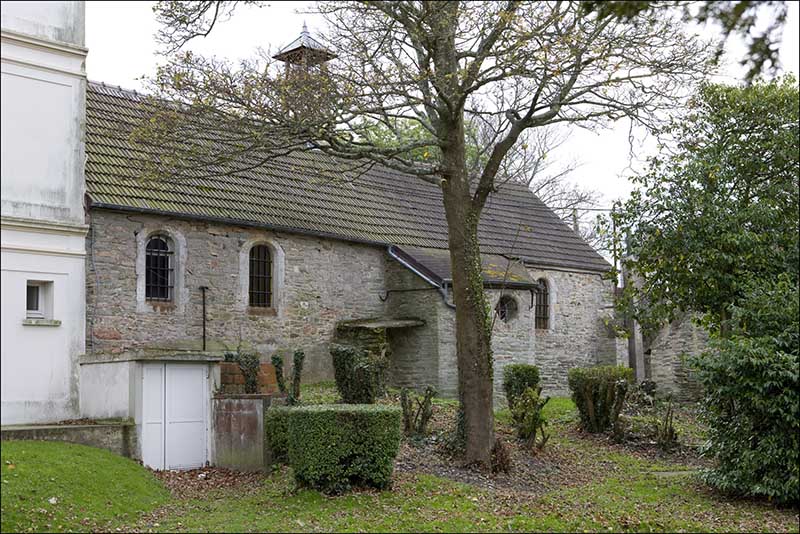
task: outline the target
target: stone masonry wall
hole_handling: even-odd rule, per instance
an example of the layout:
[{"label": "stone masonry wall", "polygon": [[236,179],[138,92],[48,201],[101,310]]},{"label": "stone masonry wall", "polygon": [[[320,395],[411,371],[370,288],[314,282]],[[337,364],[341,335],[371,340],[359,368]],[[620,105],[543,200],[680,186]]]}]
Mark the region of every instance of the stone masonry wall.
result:
[{"label": "stone masonry wall", "polygon": [[[516,299],[518,306],[518,316],[507,323],[495,320],[493,335],[495,403],[503,402],[502,381],[504,367],[510,363],[527,363],[539,366],[544,393],[551,395],[568,395],[567,373],[570,368],[616,363],[617,342],[605,325],[604,318],[611,316],[611,284],[600,279],[599,275],[536,270],[532,272],[536,279],[545,278],[549,281],[551,303],[550,326],[548,330],[535,330],[530,291],[504,291]],[[452,310],[443,310],[440,306],[440,384],[444,393],[454,397],[457,392],[457,374],[455,350],[455,316]],[[500,297],[500,291],[492,288],[487,294],[493,309]]]},{"label": "stone masonry wall", "polygon": [[544,278],[548,284],[550,299],[550,322],[548,330],[534,330],[534,348],[536,363],[540,369],[544,391],[550,394],[568,395],[567,375],[569,368],[599,365],[614,365],[617,361],[617,341],[610,328],[605,325],[613,316],[613,283],[602,279],[598,274],[559,271],[529,268],[529,272],[534,279]]},{"label": "stone masonry wall", "polygon": [[[91,213],[91,231],[87,241],[87,361],[111,361],[197,352],[202,350],[202,304],[200,286],[206,286],[206,335],[208,352],[226,352],[241,348],[258,352],[266,363],[276,351],[286,356],[288,368],[293,349],[306,350],[305,381],[332,379],[331,360],[328,349],[339,321],[381,317],[422,319],[426,325],[387,330],[391,351],[390,381],[394,384],[421,388],[428,384],[435,385],[442,396],[454,397],[457,393],[457,372],[455,344],[455,314],[436,289],[387,255],[383,248],[314,237],[197,221],[94,209]],[[530,269],[532,277],[548,279],[551,305],[550,329],[535,331],[530,290],[505,291],[517,302],[517,316],[507,323],[497,320],[494,327],[495,384],[496,400],[502,401],[502,372],[507,363],[534,363],[540,367],[543,387],[548,394],[568,394],[566,375],[571,367],[617,362],[617,343],[603,322],[612,312],[612,285],[595,274]],[[142,286],[137,290],[137,255],[145,236],[162,228],[175,239],[177,270],[181,273],[175,306],[152,305],[141,298]],[[242,301],[246,280],[242,251],[261,239],[275,249],[277,306],[271,309],[251,310]],[[499,301],[500,290],[487,290],[492,308]]]},{"label": "stone masonry wall", "polygon": [[[202,304],[200,286],[207,286],[207,351],[231,351],[238,346],[258,352],[266,362],[275,351],[282,353],[290,366],[291,350],[306,350],[304,380],[311,381],[332,378],[328,345],[338,321],[381,316],[385,306],[379,297],[385,289],[385,252],[380,248],[319,238],[248,228],[140,214],[129,214],[96,209],[91,212],[91,232],[87,242],[87,358],[98,360],[126,359],[148,355],[202,350]],[[170,308],[137,301],[137,233],[162,227],[168,229],[185,241],[185,255],[176,259],[184,278],[178,297],[182,302]],[[243,245],[258,238],[267,240],[280,249],[283,256],[281,297],[277,309],[251,310],[241,303],[241,286],[240,255]]]},{"label": "stone masonry wall", "polygon": [[656,384],[656,393],[660,395],[671,394],[678,400],[695,400],[699,397],[701,390],[700,385],[692,375],[691,371],[685,363],[685,356],[698,354],[705,349],[708,341],[708,335],[704,330],[692,324],[691,320],[688,316],[676,320],[664,327],[651,344],[649,358],[650,377]]},{"label": "stone masonry wall", "polygon": [[[505,290],[503,294],[515,298],[517,305],[517,316],[506,323],[497,318],[494,323],[492,342],[494,361],[493,371],[495,402],[501,402],[503,398],[502,385],[503,368],[510,363],[536,364],[533,342],[533,312],[530,308],[530,290]],[[439,348],[440,352],[439,377],[441,391],[446,396],[453,397],[457,396],[458,386],[455,327],[455,311],[442,304],[439,308]],[[493,310],[501,295],[501,291],[497,289],[487,289],[486,293]]]},{"label": "stone masonry wall", "polygon": [[392,385],[411,387],[421,390],[428,384],[438,388],[439,362],[439,334],[438,323],[439,305],[443,306],[441,294],[429,283],[397,262],[390,259],[387,263],[387,315],[399,318],[418,318],[425,322],[424,326],[388,330],[388,337],[391,349],[389,380]]}]

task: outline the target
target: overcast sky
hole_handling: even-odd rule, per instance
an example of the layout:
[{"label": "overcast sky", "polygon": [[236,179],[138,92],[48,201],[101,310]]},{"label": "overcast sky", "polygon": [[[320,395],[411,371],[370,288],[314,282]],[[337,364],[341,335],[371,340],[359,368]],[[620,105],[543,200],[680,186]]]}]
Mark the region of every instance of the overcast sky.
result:
[{"label": "overcast sky", "polygon": [[[156,46],[153,36],[158,27],[152,12],[152,2],[86,1],[87,74],[90,80],[118,85],[124,88],[142,90],[141,76],[153,74],[160,57],[156,55]],[[189,47],[194,51],[235,60],[252,56],[257,47],[277,50],[297,37],[305,20],[313,34],[325,22],[318,16],[300,13],[310,6],[310,2],[273,2],[260,9],[240,8],[231,20],[219,25],[208,38],[194,40]],[[579,167],[569,176],[572,181],[602,193],[601,206],[608,207],[614,199],[626,196],[630,189],[626,176],[630,174],[629,125],[619,122],[613,129],[592,132],[576,128],[567,142],[554,155],[554,159],[579,162]],[[798,3],[790,1],[788,21],[784,29],[780,58],[784,72],[798,73]],[[733,84],[741,79],[745,71],[737,64],[746,50],[740,39],[732,37],[727,44],[729,57],[719,79]],[[634,144],[638,155],[645,156],[653,144],[646,140]],[[705,32],[713,32],[714,28],[705,28]]]}]

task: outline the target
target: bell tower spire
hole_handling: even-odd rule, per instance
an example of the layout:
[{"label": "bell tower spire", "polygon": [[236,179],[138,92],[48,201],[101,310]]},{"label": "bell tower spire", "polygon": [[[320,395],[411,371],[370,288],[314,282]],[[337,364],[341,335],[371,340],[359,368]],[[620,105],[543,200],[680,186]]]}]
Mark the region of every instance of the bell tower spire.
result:
[{"label": "bell tower spire", "polygon": [[323,66],[328,61],[338,56],[311,35],[304,20],[300,36],[280,50],[273,58],[285,62],[288,70],[291,65],[301,66],[306,68],[316,66]]}]

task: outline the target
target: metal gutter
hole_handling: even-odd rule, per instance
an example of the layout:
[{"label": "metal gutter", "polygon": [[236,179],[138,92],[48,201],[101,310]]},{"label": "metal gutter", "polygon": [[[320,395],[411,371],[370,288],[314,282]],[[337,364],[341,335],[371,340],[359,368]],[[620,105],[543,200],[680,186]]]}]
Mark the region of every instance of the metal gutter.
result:
[{"label": "metal gutter", "polygon": [[389,255],[429,283],[434,286],[439,287],[443,287],[443,279],[415,259],[396,245],[390,245],[387,249]]},{"label": "metal gutter", "polygon": [[448,301],[447,297],[446,282],[442,280],[435,274],[399,248],[391,244],[387,249],[388,254],[394,259],[429,283],[440,292],[444,302],[451,310],[457,307]]},{"label": "metal gutter", "polygon": [[[500,280],[496,281],[484,281],[483,285],[487,288],[498,289],[530,289],[538,287],[538,282],[526,282],[508,281],[504,282]],[[444,283],[452,285],[452,279],[445,279]]]}]

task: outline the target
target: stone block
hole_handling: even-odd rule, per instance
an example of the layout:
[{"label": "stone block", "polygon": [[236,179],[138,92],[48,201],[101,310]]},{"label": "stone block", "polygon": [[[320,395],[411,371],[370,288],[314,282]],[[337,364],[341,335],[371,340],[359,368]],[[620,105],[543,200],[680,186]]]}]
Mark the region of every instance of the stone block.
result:
[{"label": "stone block", "polygon": [[264,431],[264,412],[271,404],[271,395],[217,395],[212,401],[212,415],[214,422],[214,433],[215,455],[214,462],[216,466],[245,471],[262,471],[268,467],[265,456]]}]

